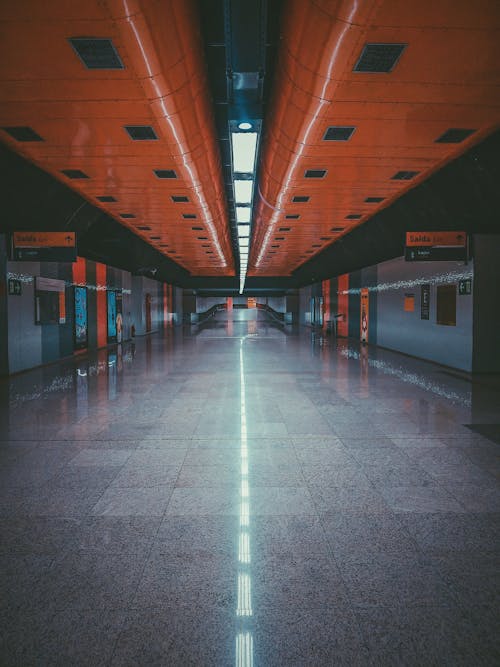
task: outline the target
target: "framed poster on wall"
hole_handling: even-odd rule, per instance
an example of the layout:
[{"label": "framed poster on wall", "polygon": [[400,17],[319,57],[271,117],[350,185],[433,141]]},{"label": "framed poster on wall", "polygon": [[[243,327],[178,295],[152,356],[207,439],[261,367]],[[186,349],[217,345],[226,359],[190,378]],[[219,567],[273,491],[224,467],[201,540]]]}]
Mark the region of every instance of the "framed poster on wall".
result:
[{"label": "framed poster on wall", "polygon": [[108,343],[116,342],[117,335],[116,318],[117,315],[116,292],[112,290],[107,292],[107,335]]},{"label": "framed poster on wall", "polygon": [[75,349],[85,349],[88,345],[88,324],[87,301],[87,288],[85,287],[75,286],[74,291],[74,345]]}]

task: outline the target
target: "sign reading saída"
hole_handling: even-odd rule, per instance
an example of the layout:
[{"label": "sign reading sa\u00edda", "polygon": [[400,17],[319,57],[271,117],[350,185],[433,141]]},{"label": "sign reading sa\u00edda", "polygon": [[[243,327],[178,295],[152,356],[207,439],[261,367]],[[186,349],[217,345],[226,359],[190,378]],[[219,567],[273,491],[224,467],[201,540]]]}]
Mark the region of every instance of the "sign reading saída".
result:
[{"label": "sign reading sa\u00edda", "polygon": [[48,261],[71,262],[76,261],[76,237],[75,232],[14,232],[12,238],[12,256],[15,261]]},{"label": "sign reading sa\u00edda", "polygon": [[467,258],[467,234],[463,231],[456,232],[406,232],[405,261],[465,261]]}]

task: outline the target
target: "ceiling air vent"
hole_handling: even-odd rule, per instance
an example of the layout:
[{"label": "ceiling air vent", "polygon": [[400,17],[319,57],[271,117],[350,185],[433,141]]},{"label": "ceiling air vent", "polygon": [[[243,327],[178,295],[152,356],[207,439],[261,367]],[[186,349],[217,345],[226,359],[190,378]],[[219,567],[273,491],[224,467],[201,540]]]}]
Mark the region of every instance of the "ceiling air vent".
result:
[{"label": "ceiling air vent", "polygon": [[119,213],[120,217],[124,219],[132,219],[136,217],[134,214],[128,213]]},{"label": "ceiling air vent", "polygon": [[61,170],[61,174],[62,173],[70,179],[87,179],[89,178],[87,174],[80,170],[72,169],[64,169],[66,170]]},{"label": "ceiling air vent", "polygon": [[279,244],[274,244],[276,245],[271,245],[271,248],[278,248],[280,247]]},{"label": "ceiling air vent", "polygon": [[331,237],[320,237],[320,240],[323,241],[327,241],[331,240]]},{"label": "ceiling air vent", "polygon": [[450,128],[439,137],[435,141],[435,143],[460,143],[474,133],[477,130],[473,129]]},{"label": "ceiling air vent", "polygon": [[[295,203],[304,203],[309,201],[310,197],[308,196],[296,196],[292,198],[292,202]],[[286,216],[286,217],[290,219],[289,216]]]},{"label": "ceiling air vent", "polygon": [[155,175],[160,179],[173,179],[177,178],[177,174],[174,170],[170,170],[156,169],[158,170],[154,170]]},{"label": "ceiling air vent", "polygon": [[280,227],[278,231],[281,232],[286,232],[291,231],[291,228],[289,227]]},{"label": "ceiling air vent", "polygon": [[182,214],[184,219],[196,219],[196,214],[185,213],[183,214]]},{"label": "ceiling air vent", "polygon": [[132,140],[137,141],[153,140],[157,140],[158,138],[152,126],[124,126],[124,128],[129,135]]},{"label": "ceiling air vent", "polygon": [[321,246],[321,244],[314,244],[310,247],[315,248],[320,248]]},{"label": "ceiling air vent", "polygon": [[346,216],[346,219],[350,220],[354,220],[362,218],[362,214],[350,214]]},{"label": "ceiling air vent", "polygon": [[147,231],[151,230],[151,227],[147,226],[138,226],[139,231],[140,230]]},{"label": "ceiling air vent", "polygon": [[201,244],[202,249],[203,248],[207,248],[211,247],[210,244]]},{"label": "ceiling air vent", "polygon": [[337,233],[341,232],[345,230],[345,227],[334,227],[329,230],[332,232],[337,232]]},{"label": "ceiling air vent", "polygon": [[14,139],[19,142],[37,142],[44,141],[32,128],[25,126],[17,126],[13,127],[1,127],[7,133]]},{"label": "ceiling air vent", "polygon": [[306,254],[313,254],[314,251],[313,250],[310,250],[306,251]]},{"label": "ceiling air vent", "polygon": [[160,240],[161,238],[161,236],[150,236],[150,239],[153,240]]},{"label": "ceiling air vent", "polygon": [[277,241],[281,241],[285,240],[285,237],[275,237],[275,239],[273,240]]},{"label": "ceiling air vent", "polygon": [[385,198],[383,197],[367,197],[365,200],[366,203],[379,203],[383,201],[384,201]]},{"label": "ceiling air vent", "polygon": [[353,70],[354,72],[375,73],[386,73],[391,72],[397,63],[407,44],[372,43],[364,46],[362,53]]},{"label": "ceiling air vent", "polygon": [[111,40],[106,38],[85,38],[70,38],[69,42],[81,60],[88,69],[124,69],[124,66]]},{"label": "ceiling air vent", "polygon": [[186,196],[172,196],[171,198],[174,203],[185,203],[189,202],[189,198]]},{"label": "ceiling air vent", "polygon": [[191,229],[194,231],[203,231],[203,227],[196,226],[198,227],[192,227]]},{"label": "ceiling air vent", "polygon": [[198,240],[208,240],[208,237],[197,237]]},{"label": "ceiling air vent", "polygon": [[100,196],[96,197],[96,199],[101,202],[106,203],[116,202],[117,200],[112,196]]},{"label": "ceiling air vent", "polygon": [[327,128],[325,135],[323,137],[323,141],[348,141],[351,137],[353,133],[356,128],[353,126],[332,126]]},{"label": "ceiling air vent", "polygon": [[327,172],[326,170],[321,170],[307,169],[304,174],[305,178],[324,178]]},{"label": "ceiling air vent", "polygon": [[298,214],[290,214],[285,216],[285,219],[299,219],[300,217],[300,215]]},{"label": "ceiling air vent", "polygon": [[410,180],[414,178],[415,176],[419,174],[419,172],[417,171],[400,171],[395,174],[395,175],[391,177],[391,180]]}]

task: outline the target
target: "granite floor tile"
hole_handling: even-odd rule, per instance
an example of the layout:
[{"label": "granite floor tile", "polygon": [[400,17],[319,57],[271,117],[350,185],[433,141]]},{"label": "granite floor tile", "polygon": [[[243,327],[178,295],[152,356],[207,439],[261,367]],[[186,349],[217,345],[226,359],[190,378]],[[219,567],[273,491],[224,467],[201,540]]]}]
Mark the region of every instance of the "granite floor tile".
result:
[{"label": "granite floor tile", "polygon": [[92,514],[97,516],[162,516],[166,509],[170,498],[172,494],[172,486],[152,486],[150,487],[109,487],[104,493],[96,504],[92,507]]},{"label": "granite floor tile", "polygon": [[161,606],[144,609],[133,609],[128,611],[111,662],[111,667],[129,667],[133,665],[147,665],[153,667],[163,667],[167,665],[216,665],[222,667],[234,667],[236,658],[235,650],[237,633],[233,613],[204,601],[193,606],[166,602]]},{"label": "granite floor tile", "polygon": [[50,568],[31,592],[31,604],[38,606],[46,604],[58,612],[73,609],[93,611],[104,609],[114,609],[127,608],[131,603],[142,575],[144,564],[144,553],[105,553],[99,550],[88,550],[78,551],[70,550],[53,561]]},{"label": "granite floor tile", "polygon": [[425,486],[421,485],[389,486],[380,486],[379,490],[388,506],[395,512],[456,512],[461,513],[465,512],[464,506],[448,491],[444,487],[440,486],[435,483],[430,483]]},{"label": "granite floor tile", "polygon": [[238,600],[238,569],[236,560],[233,555],[227,557],[217,553],[200,558],[199,554],[194,558],[186,557],[186,554],[178,555],[166,554],[156,548],[144,566],[139,584],[131,605],[136,608],[157,606],[161,604],[174,604],[195,606],[201,604],[209,604],[235,610]]}]

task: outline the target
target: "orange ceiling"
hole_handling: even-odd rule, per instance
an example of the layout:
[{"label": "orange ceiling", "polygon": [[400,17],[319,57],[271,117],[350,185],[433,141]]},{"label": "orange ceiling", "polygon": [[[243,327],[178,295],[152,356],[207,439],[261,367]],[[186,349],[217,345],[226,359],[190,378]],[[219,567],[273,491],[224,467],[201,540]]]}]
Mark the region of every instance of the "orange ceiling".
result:
[{"label": "orange ceiling", "polygon": [[[264,120],[260,174],[248,275],[263,276],[289,275],[293,270],[494,130],[499,124],[500,5],[497,0],[425,0],[419,3],[396,0],[291,0],[284,4],[283,32],[270,112]],[[91,0],[84,2],[21,0],[0,5],[0,127],[31,127],[44,141],[19,143],[0,128],[0,140],[71,187],[195,275],[220,276],[235,275],[220,159],[197,24],[195,0]],[[77,37],[111,38],[124,69],[87,69],[67,40]],[[389,73],[362,73],[353,71],[366,43],[405,44],[401,57]],[[124,129],[126,125],[153,127],[157,140],[133,141]],[[475,130],[462,143],[435,143],[449,128]],[[324,133],[329,126],[356,128],[347,141],[324,141]],[[69,169],[82,170],[89,178],[71,181],[61,171]],[[324,178],[305,179],[306,169],[327,170]],[[410,180],[392,180],[399,171],[419,172]],[[156,170],[174,170],[176,178],[158,179]],[[309,196],[307,203],[291,203],[295,196]],[[113,197],[117,201],[102,203],[96,197]],[[189,198],[187,203],[173,201],[172,196]],[[367,198],[383,198],[382,202],[366,202]]]},{"label": "orange ceiling", "polygon": [[[260,196],[257,204],[248,275],[265,276],[287,275],[312,256],[387,205],[494,130],[500,121],[500,33],[500,6],[497,0],[426,0],[422,2],[402,2],[398,0],[337,1],[327,0],[292,0],[287,7],[271,112],[266,119],[260,177]],[[405,44],[404,50],[392,70],[386,73],[353,72],[365,44]],[[475,132],[460,143],[435,143],[450,128],[471,129]],[[330,126],[356,128],[346,141],[324,141],[325,132]],[[399,171],[419,172],[410,180],[392,180]],[[304,178],[307,169],[327,171],[323,178]],[[308,203],[292,203],[295,196],[309,196]],[[382,202],[367,202],[366,198],[383,198]]]},{"label": "orange ceiling", "polygon": [[[33,142],[19,142],[0,129],[1,140],[12,148],[77,191],[193,274],[204,275],[234,275],[234,266],[219,154],[193,1],[87,0],[83,3],[55,0],[45,3],[33,0],[3,3],[0,8],[0,127],[30,127],[44,140]],[[124,69],[87,69],[68,40],[76,37],[111,38]],[[133,141],[124,126],[151,126],[158,139]],[[70,180],[61,171],[81,170],[89,178]],[[176,178],[158,178],[153,170],[174,170]],[[172,196],[188,197],[188,202],[173,203]],[[114,197],[115,202],[102,203],[96,197]]]}]

